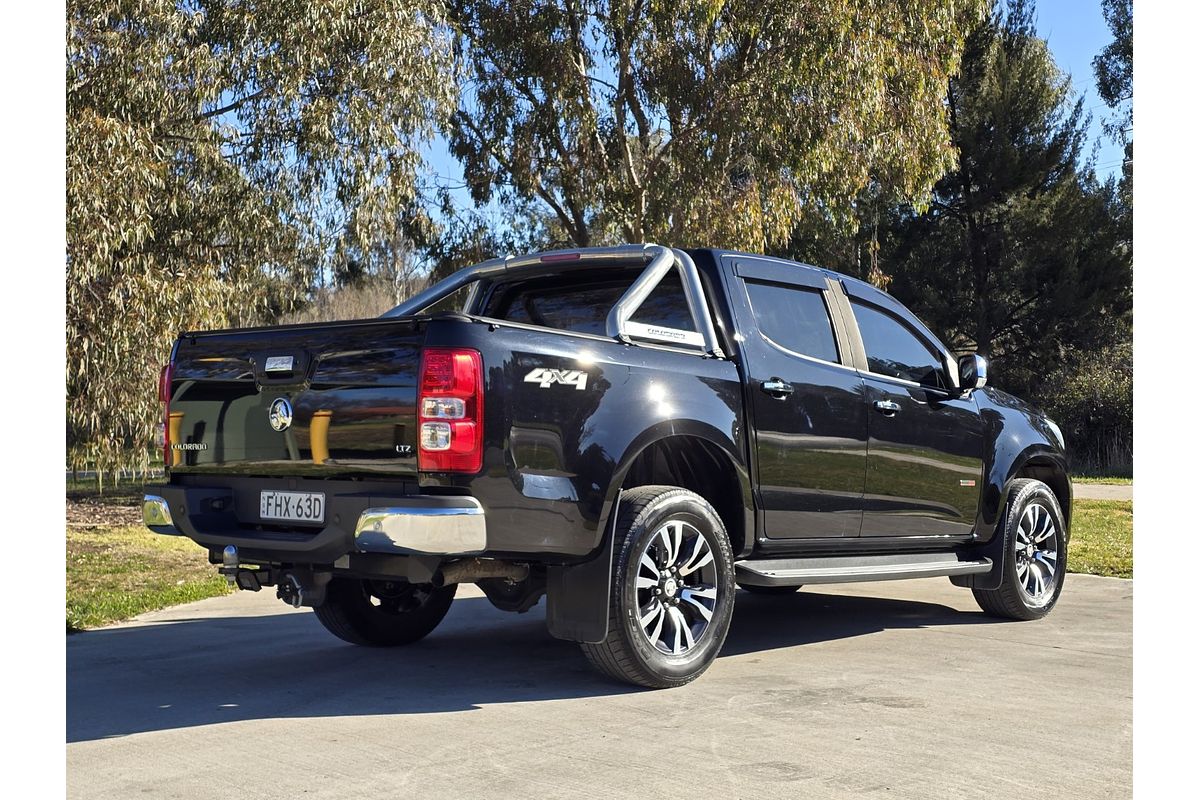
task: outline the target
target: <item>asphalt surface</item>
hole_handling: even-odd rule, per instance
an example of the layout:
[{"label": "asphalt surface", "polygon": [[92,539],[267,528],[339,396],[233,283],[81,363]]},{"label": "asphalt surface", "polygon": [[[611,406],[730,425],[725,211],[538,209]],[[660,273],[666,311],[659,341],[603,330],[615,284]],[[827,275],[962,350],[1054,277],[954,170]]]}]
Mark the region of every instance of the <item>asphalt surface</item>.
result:
[{"label": "asphalt surface", "polygon": [[265,591],[204,601],[144,616],[133,623],[67,637],[67,779],[71,798],[388,797],[712,797],[1062,798],[1127,797],[1131,794],[1132,581],[1070,574],[1057,610],[1034,624],[996,621],[979,613],[969,592],[940,579],[814,588],[786,598],[738,595],[733,626],[722,655],[705,675],[686,688],[654,692],[613,684],[593,673],[576,646],[550,638],[543,625],[544,604],[522,617],[495,611],[473,587],[464,587],[443,625],[421,644],[393,651],[356,648],[329,637],[310,612],[286,608]]}]

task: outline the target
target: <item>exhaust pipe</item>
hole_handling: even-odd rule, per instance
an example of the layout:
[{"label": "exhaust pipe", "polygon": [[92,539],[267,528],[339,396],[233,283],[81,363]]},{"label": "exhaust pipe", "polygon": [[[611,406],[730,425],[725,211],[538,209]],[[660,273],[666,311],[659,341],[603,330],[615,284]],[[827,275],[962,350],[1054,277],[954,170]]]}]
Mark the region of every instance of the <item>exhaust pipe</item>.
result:
[{"label": "exhaust pipe", "polygon": [[453,562],[441,568],[433,575],[432,582],[434,586],[440,588],[449,584],[469,583],[488,578],[503,578],[515,582],[523,581],[529,574],[529,565],[473,558]]}]

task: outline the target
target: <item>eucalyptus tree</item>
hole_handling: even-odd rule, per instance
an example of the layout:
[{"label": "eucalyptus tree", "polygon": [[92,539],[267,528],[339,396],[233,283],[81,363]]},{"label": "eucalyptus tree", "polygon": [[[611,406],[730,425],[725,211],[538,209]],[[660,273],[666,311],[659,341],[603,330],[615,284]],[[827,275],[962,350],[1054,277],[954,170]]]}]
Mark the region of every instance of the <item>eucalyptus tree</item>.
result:
[{"label": "eucalyptus tree", "polygon": [[177,331],[243,323],[286,307],[343,251],[367,253],[412,197],[421,148],[454,98],[452,56],[441,4],[435,0],[322,0],[67,0],[67,103],[67,430],[69,459],[103,467],[142,466],[156,417],[155,378]]},{"label": "eucalyptus tree", "polygon": [[671,0],[451,0],[450,9],[464,66],[464,89],[449,134],[476,203],[535,204],[551,216],[564,237],[579,246],[619,240],[706,243],[761,250],[787,240],[799,220],[816,217],[851,225],[854,196],[872,181],[881,181],[908,199],[920,199],[955,160],[948,136],[944,88],[957,66],[966,29],[980,16],[982,3],[971,0]]}]

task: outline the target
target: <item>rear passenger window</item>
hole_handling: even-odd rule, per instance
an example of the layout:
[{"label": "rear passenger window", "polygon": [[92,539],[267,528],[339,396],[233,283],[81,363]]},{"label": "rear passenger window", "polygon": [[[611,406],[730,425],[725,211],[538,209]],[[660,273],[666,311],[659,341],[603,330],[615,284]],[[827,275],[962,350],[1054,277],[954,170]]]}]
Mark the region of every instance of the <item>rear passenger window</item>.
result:
[{"label": "rear passenger window", "polygon": [[[604,335],[608,313],[641,272],[625,273],[622,279],[603,281],[555,278],[531,280],[496,289],[484,314],[494,318],[576,332]],[[677,270],[665,276],[635,313],[632,322],[692,332],[695,328]]]},{"label": "rear passenger window", "polygon": [[831,362],[838,362],[838,354],[829,314],[822,294],[819,290],[747,281],[746,285],[752,309],[759,328],[763,335],[779,346],[796,353]]}]

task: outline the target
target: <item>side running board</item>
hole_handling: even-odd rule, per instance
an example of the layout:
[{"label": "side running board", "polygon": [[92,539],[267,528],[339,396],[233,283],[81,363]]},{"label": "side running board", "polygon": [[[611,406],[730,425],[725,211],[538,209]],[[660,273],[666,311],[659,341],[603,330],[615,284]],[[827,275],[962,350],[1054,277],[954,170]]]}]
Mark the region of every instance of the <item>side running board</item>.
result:
[{"label": "side running board", "polygon": [[921,554],[896,554],[747,560],[735,562],[736,579],[739,584],[761,586],[781,586],[909,579],[927,577],[963,575],[988,572],[993,564],[989,558],[963,560],[955,553],[925,553]]}]

